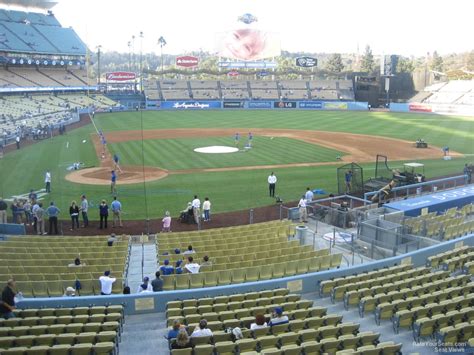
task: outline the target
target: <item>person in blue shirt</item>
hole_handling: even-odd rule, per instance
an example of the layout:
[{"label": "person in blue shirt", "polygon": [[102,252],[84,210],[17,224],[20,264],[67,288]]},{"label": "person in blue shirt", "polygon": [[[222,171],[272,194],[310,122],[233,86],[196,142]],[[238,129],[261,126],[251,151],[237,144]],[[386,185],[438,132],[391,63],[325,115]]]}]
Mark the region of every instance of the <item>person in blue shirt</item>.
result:
[{"label": "person in blue shirt", "polygon": [[122,207],[121,203],[118,201],[116,196],[114,196],[113,201],[111,204],[111,208],[113,213],[113,227],[117,227],[116,226],[117,223],[120,227],[123,227],[122,221],[121,217]]},{"label": "person in blue shirt", "polygon": [[169,260],[167,259],[164,260],[164,265],[162,265],[159,269],[162,275],[170,275],[174,273],[174,269],[173,266],[169,265]]},{"label": "person in blue shirt", "polygon": [[175,274],[181,274],[183,273],[183,269],[181,265],[182,265],[182,260],[178,260],[177,262],[176,260],[175,269]]},{"label": "person in blue shirt", "polygon": [[54,230],[54,234],[58,236],[58,216],[60,212],[60,211],[54,204],[54,202],[51,202],[49,207],[45,211],[47,216],[49,217],[49,234],[52,235],[53,233],[53,228]]},{"label": "person in blue shirt", "polygon": [[116,192],[116,184],[117,176],[114,169],[113,171],[112,169],[111,174],[111,194],[115,194]]},{"label": "person in blue shirt", "polygon": [[271,320],[270,321],[268,325],[270,326],[274,326],[276,325],[289,323],[289,319],[287,316],[283,316],[282,313],[283,313],[283,309],[280,307],[276,307],[273,311]]}]

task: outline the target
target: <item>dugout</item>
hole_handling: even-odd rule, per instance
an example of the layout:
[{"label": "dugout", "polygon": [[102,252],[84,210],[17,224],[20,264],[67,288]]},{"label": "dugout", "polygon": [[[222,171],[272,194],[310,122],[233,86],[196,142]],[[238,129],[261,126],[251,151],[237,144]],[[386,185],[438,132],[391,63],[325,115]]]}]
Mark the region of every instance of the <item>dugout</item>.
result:
[{"label": "dugout", "polygon": [[[336,169],[337,170],[338,195],[348,194],[355,195],[359,195],[363,193],[364,186],[363,181],[363,168],[359,165],[353,162],[352,163],[344,165]],[[346,182],[346,174],[351,174],[350,181],[350,186]]]}]

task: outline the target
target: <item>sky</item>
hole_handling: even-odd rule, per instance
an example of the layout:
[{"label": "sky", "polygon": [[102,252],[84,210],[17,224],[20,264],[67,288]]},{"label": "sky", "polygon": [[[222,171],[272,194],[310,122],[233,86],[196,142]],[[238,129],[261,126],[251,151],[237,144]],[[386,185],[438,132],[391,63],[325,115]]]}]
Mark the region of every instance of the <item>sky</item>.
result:
[{"label": "sky", "polygon": [[[246,12],[257,17],[258,21],[250,26],[280,34],[281,49],[293,52],[302,51],[316,53],[350,53],[363,52],[366,45],[370,45],[374,54],[394,54],[422,56],[435,50],[442,54],[474,50],[472,38],[474,31],[472,14],[474,9],[473,0],[441,0],[437,1],[421,0],[303,0],[296,1],[279,0],[59,0],[53,11],[63,27],[73,27],[93,52],[99,44],[103,51],[129,52],[128,42],[135,36],[134,51],[160,54],[158,39],[162,35],[168,44],[162,50],[168,54],[179,54],[200,50],[215,52],[215,33],[246,26],[236,20]],[[143,32],[143,39],[139,38],[139,32]]]}]

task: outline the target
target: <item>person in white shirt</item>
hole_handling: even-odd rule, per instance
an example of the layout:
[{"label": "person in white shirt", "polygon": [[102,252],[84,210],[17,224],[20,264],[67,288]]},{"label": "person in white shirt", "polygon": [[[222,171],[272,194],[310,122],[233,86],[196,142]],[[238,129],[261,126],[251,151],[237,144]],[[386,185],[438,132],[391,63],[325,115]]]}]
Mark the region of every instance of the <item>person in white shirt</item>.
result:
[{"label": "person in white shirt", "polygon": [[196,194],[192,202],[193,213],[194,219],[196,224],[199,224],[200,218],[200,211],[201,203]]},{"label": "person in white shirt", "polygon": [[143,282],[143,284],[139,285],[137,291],[137,293],[149,292],[153,292],[153,290],[152,286],[149,282],[149,277],[144,277]]},{"label": "person in white shirt", "polygon": [[250,327],[251,330],[265,328],[269,327],[268,326],[266,322],[265,316],[262,314],[257,314],[255,317],[255,323],[252,323]]},{"label": "person in white shirt", "polygon": [[210,202],[208,197],[206,197],[204,202],[203,203],[204,221],[206,222],[210,221],[210,216],[211,202]]},{"label": "person in white shirt", "polygon": [[275,195],[275,190],[277,179],[273,172],[272,171],[270,175],[269,175],[267,180],[269,185],[269,195],[270,197],[274,197]]},{"label": "person in white shirt", "polygon": [[200,265],[194,262],[192,255],[188,257],[188,262],[185,266],[185,270],[189,273],[194,273],[192,274],[199,273],[200,267]]},{"label": "person in white shirt", "polygon": [[212,331],[208,328],[207,327],[207,320],[205,319],[201,319],[198,326],[196,327],[191,335],[191,337],[196,337],[213,336],[213,335]]},{"label": "person in white shirt", "polygon": [[196,252],[193,249],[192,245],[188,245],[188,249],[184,252],[183,251],[183,255],[186,255],[193,254]]},{"label": "person in white shirt", "polygon": [[302,195],[302,196],[298,204],[299,210],[300,222],[307,222],[307,212],[305,195]]},{"label": "person in white shirt", "polygon": [[307,187],[307,190],[305,194],[305,198],[307,203],[308,203],[312,202],[314,195],[314,193],[309,189],[311,188]]},{"label": "person in white shirt", "polygon": [[49,170],[45,172],[45,189],[47,193],[50,193],[51,191],[51,174]]},{"label": "person in white shirt", "polygon": [[101,295],[110,295],[112,292],[112,288],[113,284],[116,280],[116,278],[110,277],[110,271],[105,271],[103,277],[102,275],[99,279],[101,287]]}]

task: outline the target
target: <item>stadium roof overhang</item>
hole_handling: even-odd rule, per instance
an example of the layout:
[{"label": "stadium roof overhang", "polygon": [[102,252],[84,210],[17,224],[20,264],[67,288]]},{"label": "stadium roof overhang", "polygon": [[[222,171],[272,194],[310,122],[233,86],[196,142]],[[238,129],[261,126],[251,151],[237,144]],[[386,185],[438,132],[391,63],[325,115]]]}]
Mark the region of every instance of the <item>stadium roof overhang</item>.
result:
[{"label": "stadium roof overhang", "polygon": [[58,2],[59,1],[49,0],[0,0],[0,5],[15,6],[27,8],[36,8],[41,9],[48,10],[54,7]]}]

